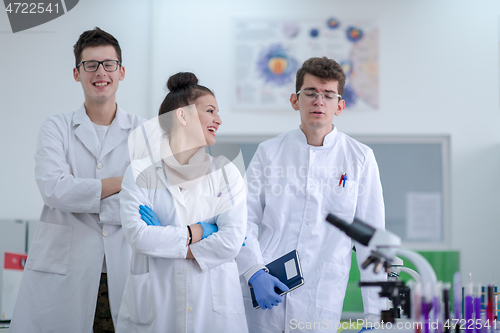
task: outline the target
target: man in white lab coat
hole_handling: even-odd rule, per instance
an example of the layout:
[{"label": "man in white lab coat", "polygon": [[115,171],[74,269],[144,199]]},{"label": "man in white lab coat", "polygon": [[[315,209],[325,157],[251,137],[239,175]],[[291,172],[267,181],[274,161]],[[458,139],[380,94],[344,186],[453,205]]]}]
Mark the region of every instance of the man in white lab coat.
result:
[{"label": "man in white lab coat", "polygon": [[[238,256],[238,263],[243,283],[243,291],[249,331],[257,333],[296,332],[335,332],[340,319],[351,263],[351,249],[356,245],[358,263],[362,263],[369,255],[369,249],[359,244],[353,244],[352,240],[342,232],[325,221],[327,214],[332,213],[349,222],[355,217],[377,228],[385,228],[384,205],[378,167],[371,149],[337,130],[332,123],[334,116],[339,116],[345,108],[345,102],[342,97],[346,77],[340,65],[333,60],[325,58],[308,59],[297,72],[296,91],[290,98],[292,108],[300,113],[301,123],[299,128],[283,134],[260,144],[250,164],[246,174],[248,190],[248,224],[247,239]],[[264,265],[295,249],[298,251],[305,283],[297,289],[284,296],[278,296],[273,287],[284,289],[278,280],[263,270]],[[378,297],[378,288],[362,288],[365,318],[371,320],[377,319],[387,300]],[[366,281],[379,281],[387,279],[385,274],[376,275],[370,270],[361,270],[361,280]],[[253,287],[260,309],[253,309],[248,284]]]},{"label": "man in white lab coat", "polygon": [[10,329],[11,333],[42,332],[69,332],[74,333],[113,332],[113,325],[116,321],[126,279],[129,271],[131,250],[123,235],[121,225],[119,204],[122,179],[129,162],[127,138],[130,132],[143,121],[139,117],[127,114],[116,103],[116,92],[120,81],[124,79],[126,69],[122,66],[121,51],[118,41],[111,35],[98,28],[82,33],[74,48],[76,66],[73,70],[75,80],[81,83],[86,101],[77,111],[48,117],[41,126],[35,157],[35,178],[44,201],[44,205],[29,253]]}]

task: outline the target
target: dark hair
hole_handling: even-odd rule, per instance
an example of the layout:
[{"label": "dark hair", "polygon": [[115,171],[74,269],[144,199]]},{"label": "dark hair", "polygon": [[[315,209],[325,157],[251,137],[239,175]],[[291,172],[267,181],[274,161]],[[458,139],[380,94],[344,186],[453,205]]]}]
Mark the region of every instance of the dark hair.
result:
[{"label": "dark hair", "polygon": [[122,60],[121,49],[119,44],[116,38],[110,34],[97,27],[93,30],[89,30],[82,33],[77,41],[74,46],[75,66],[81,62],[81,55],[83,50],[88,47],[110,46],[114,47],[117,54],[119,62],[121,66]]},{"label": "dark hair", "polygon": [[[180,72],[173,75],[167,80],[167,86],[169,92],[164,99],[160,107],[158,117],[168,112],[193,104],[200,97],[208,94],[214,96],[214,93],[206,87],[198,84],[198,80],[195,74],[188,72]],[[169,124],[166,122],[168,117],[159,117],[159,121],[160,125],[164,131],[169,131]]]},{"label": "dark hair", "polygon": [[332,81],[334,80],[338,82],[338,94],[343,95],[346,76],[342,68],[335,60],[324,57],[320,58],[316,56],[305,61],[300,69],[296,72],[296,92],[300,91],[302,87],[304,79],[305,74],[310,74],[319,78],[323,79],[327,81]]}]

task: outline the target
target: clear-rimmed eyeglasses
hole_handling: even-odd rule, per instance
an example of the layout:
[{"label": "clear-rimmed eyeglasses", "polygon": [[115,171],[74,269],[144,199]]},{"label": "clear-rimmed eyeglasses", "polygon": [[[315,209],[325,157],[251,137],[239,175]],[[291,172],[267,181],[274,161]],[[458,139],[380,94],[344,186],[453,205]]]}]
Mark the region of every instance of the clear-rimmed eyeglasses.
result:
[{"label": "clear-rimmed eyeglasses", "polygon": [[87,72],[96,72],[101,64],[105,71],[109,72],[113,72],[117,70],[118,66],[121,65],[118,60],[108,60],[100,61],[90,60],[88,61],[83,61],[76,66],[77,68],[81,65],[83,65],[84,70]]},{"label": "clear-rimmed eyeglasses", "polygon": [[316,100],[319,95],[321,95],[326,101],[330,101],[337,97],[339,100],[342,96],[333,92],[328,92],[320,93],[310,90],[306,90],[304,91],[299,91],[295,94],[298,95],[302,93],[307,99],[312,100]]}]

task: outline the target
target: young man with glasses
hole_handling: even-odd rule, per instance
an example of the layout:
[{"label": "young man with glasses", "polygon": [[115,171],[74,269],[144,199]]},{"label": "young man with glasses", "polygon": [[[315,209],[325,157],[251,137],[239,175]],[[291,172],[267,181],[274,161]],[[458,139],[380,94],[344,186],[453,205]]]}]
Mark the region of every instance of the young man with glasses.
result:
[{"label": "young man with glasses", "polygon": [[[354,244],[349,237],[325,221],[327,214],[332,213],[349,222],[355,217],[381,229],[385,228],[384,205],[377,163],[371,149],[337,130],[332,123],[334,116],[339,116],[345,108],[345,102],[342,98],[346,77],[340,65],[333,60],[324,57],[308,59],[297,72],[296,91],[290,98],[292,108],[300,113],[301,127],[260,144],[250,164],[246,174],[248,189],[248,224],[246,246],[242,247],[237,259],[239,267],[245,281],[252,285],[260,309],[253,308],[248,287],[244,287],[246,313],[250,332],[261,333],[300,331],[305,332],[331,332],[339,324],[351,263],[351,249],[356,245],[358,263],[362,263],[369,255],[369,250],[362,245]],[[277,294],[275,288],[286,289],[276,278],[266,272],[264,265],[296,249],[300,259],[305,284],[282,297]],[[362,293],[366,320],[377,320],[381,310],[385,308],[386,300],[379,297],[377,288],[363,288]],[[366,281],[381,281],[387,279],[385,274],[375,275],[370,268],[361,271],[361,280]]]},{"label": "young man with glasses", "polygon": [[38,332],[115,332],[112,323],[116,321],[127,276],[129,272],[131,250],[123,235],[121,227],[119,204],[122,179],[129,160],[127,139],[130,132],[142,122],[139,117],[127,114],[116,103],[116,92],[120,81],[124,79],[125,69],[122,65],[121,50],[118,42],[113,36],[98,28],[82,33],[74,48],[76,62],[73,71],[75,80],[81,83],[85,99],[84,103],[77,111],[48,117],[41,126],[35,157],[36,162],[35,177],[45,204],[30,249],[10,329],[11,333]]}]

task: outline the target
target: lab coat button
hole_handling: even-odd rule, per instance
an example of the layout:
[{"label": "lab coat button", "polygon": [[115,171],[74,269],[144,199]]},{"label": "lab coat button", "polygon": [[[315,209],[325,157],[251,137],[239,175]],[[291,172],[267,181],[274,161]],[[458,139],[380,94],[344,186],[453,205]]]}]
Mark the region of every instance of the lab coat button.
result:
[{"label": "lab coat button", "polygon": [[97,169],[100,169],[98,170],[102,169],[103,166],[102,163],[99,162],[97,165]]},{"label": "lab coat button", "polygon": [[187,310],[189,312],[193,311],[192,310],[192,307],[188,307]]},{"label": "lab coat button", "polygon": [[102,233],[102,234],[105,238],[108,234],[106,230],[103,230]]}]

